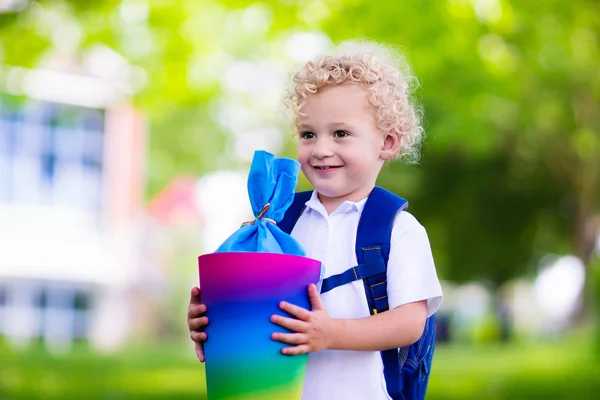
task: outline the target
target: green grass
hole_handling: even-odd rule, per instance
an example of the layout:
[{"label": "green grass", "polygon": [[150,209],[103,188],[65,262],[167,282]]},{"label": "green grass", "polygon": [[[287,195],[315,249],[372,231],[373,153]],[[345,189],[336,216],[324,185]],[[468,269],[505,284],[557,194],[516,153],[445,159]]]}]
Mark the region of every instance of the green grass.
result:
[{"label": "green grass", "polygon": [[[0,347],[0,400],[41,399],[158,399],[201,400],[206,398],[203,367],[195,359],[190,345],[185,348],[161,344],[129,348],[115,355],[105,356],[94,354],[83,348],[76,349],[67,356],[55,357],[39,349],[16,351]],[[460,345],[438,346],[427,400],[510,399],[592,399],[594,392],[600,394],[600,369],[597,356],[592,349],[591,341],[578,339],[532,344],[484,345],[476,346]]]},{"label": "green grass", "polygon": [[566,341],[531,344],[519,344],[475,346],[454,346],[441,348],[436,352],[428,399],[444,400],[473,399],[543,399],[547,400],[570,399],[587,399],[598,398],[592,393],[600,393],[600,372],[599,359],[589,341],[575,339]]}]

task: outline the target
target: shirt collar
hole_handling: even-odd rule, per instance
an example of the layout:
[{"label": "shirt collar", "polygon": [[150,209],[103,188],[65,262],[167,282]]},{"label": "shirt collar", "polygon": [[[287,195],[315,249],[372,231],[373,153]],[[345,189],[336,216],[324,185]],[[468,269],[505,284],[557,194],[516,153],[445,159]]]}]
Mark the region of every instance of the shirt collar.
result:
[{"label": "shirt collar", "polygon": [[[363,210],[368,197],[357,202],[348,201],[344,201],[332,214],[343,213],[348,213],[356,211],[360,214]],[[326,217],[327,216],[327,212],[322,204],[318,198],[317,190],[313,190],[311,197],[305,204],[307,208],[309,208],[321,214]]]}]

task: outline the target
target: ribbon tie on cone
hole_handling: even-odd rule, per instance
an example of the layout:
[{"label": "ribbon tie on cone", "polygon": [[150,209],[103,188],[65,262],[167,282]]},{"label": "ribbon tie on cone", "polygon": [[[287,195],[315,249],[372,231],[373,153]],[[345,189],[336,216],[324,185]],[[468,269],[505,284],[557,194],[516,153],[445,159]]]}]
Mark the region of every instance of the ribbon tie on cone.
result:
[{"label": "ribbon tie on cone", "polygon": [[246,226],[253,225],[259,220],[263,220],[271,223],[275,225],[276,221],[272,220],[274,219],[266,218],[264,216],[270,207],[270,203],[267,203],[262,209],[259,214],[255,218],[253,221],[249,221],[242,223],[241,227]]}]

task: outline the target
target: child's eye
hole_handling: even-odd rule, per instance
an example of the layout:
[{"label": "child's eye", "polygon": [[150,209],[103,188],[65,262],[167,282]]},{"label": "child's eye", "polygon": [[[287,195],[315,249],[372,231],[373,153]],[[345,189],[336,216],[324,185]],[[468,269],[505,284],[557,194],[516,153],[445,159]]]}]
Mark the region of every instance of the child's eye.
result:
[{"label": "child's eye", "polygon": [[334,136],[338,138],[341,138],[349,136],[349,133],[345,131],[341,130],[337,130],[334,132]]},{"label": "child's eye", "polygon": [[301,138],[304,139],[313,139],[316,135],[312,132],[301,132],[300,135]]}]

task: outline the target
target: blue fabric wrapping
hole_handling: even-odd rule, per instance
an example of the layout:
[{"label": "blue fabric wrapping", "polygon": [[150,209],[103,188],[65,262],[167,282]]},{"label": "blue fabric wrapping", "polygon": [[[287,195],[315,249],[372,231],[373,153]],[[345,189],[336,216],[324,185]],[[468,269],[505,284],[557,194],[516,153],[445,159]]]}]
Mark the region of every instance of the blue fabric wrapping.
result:
[{"label": "blue fabric wrapping", "polygon": [[[265,205],[270,204],[269,208],[263,217],[279,222],[294,199],[295,188],[297,184],[300,165],[297,161],[286,158],[276,158],[271,154],[265,151],[256,151],[250,168],[248,180],[248,191],[251,205],[255,218],[259,215]],[[274,224],[264,219],[256,219],[252,225],[243,226],[235,232],[218,248],[215,252],[259,252],[278,253],[305,256],[305,252],[297,241],[292,238],[289,234],[285,233]]]}]

